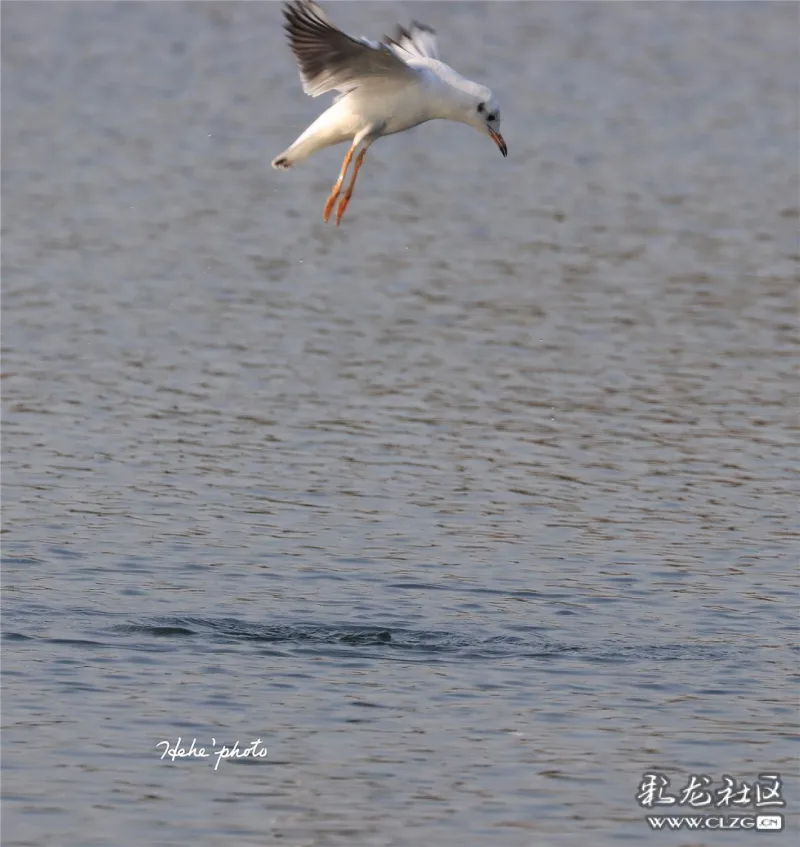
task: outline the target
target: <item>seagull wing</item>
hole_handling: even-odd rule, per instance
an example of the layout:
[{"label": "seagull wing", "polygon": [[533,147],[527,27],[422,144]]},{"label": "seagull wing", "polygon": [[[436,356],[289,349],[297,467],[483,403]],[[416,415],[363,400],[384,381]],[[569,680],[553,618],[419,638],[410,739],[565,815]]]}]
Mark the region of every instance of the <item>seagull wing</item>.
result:
[{"label": "seagull wing", "polygon": [[434,29],[417,21],[413,21],[409,30],[397,25],[394,37],[384,36],[384,43],[404,61],[415,58],[422,58],[439,59],[437,37]]},{"label": "seagull wing", "polygon": [[417,77],[417,72],[406,64],[402,57],[387,45],[349,36],[331,24],[324,12],[314,0],[296,0],[284,6],[285,26],[291,48],[297,60],[304,92],[313,97],[335,90],[345,93],[371,81],[406,78],[410,80]]}]

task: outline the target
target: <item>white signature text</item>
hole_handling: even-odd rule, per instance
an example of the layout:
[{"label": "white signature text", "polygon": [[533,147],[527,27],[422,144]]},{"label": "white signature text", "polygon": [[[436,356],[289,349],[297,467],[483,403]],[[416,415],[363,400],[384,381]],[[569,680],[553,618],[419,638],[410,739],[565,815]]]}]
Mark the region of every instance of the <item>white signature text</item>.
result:
[{"label": "white signature text", "polygon": [[241,747],[238,740],[230,747],[223,745],[217,747],[216,739],[212,737],[211,752],[207,751],[205,747],[199,745],[195,737],[188,746],[184,745],[180,736],[173,745],[167,739],[156,743],[156,748],[162,750],[161,759],[169,758],[173,763],[176,759],[193,758],[207,758],[216,757],[214,768],[215,772],[222,760],[246,758],[266,758],[268,752],[260,738],[253,741],[246,747]]}]

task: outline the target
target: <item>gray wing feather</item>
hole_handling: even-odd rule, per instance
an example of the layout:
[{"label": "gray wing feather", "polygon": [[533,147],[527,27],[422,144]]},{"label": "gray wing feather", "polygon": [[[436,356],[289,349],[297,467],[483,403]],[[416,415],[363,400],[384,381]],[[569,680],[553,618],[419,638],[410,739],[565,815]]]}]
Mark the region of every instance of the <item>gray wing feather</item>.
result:
[{"label": "gray wing feather", "polygon": [[349,36],[331,24],[324,12],[314,0],[296,0],[284,6],[285,27],[291,48],[297,60],[304,92],[314,98],[333,89],[345,93],[373,80],[403,77],[413,78],[417,73],[405,63],[402,58],[386,45]]},{"label": "gray wing feather", "polygon": [[438,50],[438,40],[434,29],[417,21],[413,21],[409,30],[397,25],[394,37],[384,36],[384,41],[401,59],[424,58],[439,59]]}]

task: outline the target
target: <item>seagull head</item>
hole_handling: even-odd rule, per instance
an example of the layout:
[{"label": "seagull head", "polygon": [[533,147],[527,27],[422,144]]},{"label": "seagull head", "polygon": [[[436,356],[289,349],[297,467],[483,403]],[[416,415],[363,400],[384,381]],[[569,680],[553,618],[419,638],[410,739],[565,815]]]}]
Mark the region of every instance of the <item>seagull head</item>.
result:
[{"label": "seagull head", "polygon": [[476,128],[479,132],[489,135],[505,158],[507,155],[507,146],[500,132],[500,111],[497,101],[490,90],[482,86],[477,86],[477,91],[470,93],[469,103],[464,104],[466,110],[462,121]]}]

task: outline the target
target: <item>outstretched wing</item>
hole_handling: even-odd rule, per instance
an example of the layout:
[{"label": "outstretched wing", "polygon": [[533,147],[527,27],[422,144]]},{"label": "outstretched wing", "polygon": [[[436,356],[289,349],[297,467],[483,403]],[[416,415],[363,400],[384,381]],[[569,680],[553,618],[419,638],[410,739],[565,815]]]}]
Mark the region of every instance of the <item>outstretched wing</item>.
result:
[{"label": "outstretched wing", "polygon": [[397,25],[394,37],[384,36],[384,41],[388,47],[398,54],[401,59],[406,60],[413,58],[429,58],[438,60],[438,41],[434,29],[417,21],[413,21],[409,30]]},{"label": "outstretched wing", "polygon": [[297,60],[304,92],[313,97],[335,90],[345,93],[371,81],[390,78],[414,78],[417,74],[387,45],[349,36],[331,24],[324,12],[314,0],[296,0],[284,6],[285,26],[291,48]]}]

